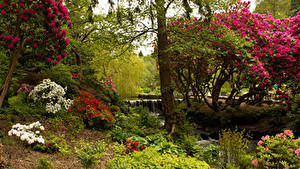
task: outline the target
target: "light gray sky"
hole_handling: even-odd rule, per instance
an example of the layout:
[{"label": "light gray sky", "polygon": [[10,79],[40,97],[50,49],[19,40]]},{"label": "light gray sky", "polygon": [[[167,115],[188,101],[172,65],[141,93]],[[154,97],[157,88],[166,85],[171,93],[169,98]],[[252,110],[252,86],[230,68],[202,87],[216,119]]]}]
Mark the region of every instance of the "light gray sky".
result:
[{"label": "light gray sky", "polygon": [[[107,14],[109,9],[109,5],[108,0],[99,0],[99,4],[94,12],[97,14]],[[136,53],[139,53],[139,51],[143,51],[141,52],[145,55],[151,54],[153,51],[153,46],[146,45],[142,45],[144,46],[140,46],[137,50],[136,48]],[[241,0],[244,1],[249,1],[251,2],[250,11],[253,11],[256,5],[255,4],[255,0]],[[171,9],[170,11],[169,9],[167,14],[168,16],[172,16],[176,15],[177,11]],[[146,41],[145,44],[147,43],[148,44]]]}]

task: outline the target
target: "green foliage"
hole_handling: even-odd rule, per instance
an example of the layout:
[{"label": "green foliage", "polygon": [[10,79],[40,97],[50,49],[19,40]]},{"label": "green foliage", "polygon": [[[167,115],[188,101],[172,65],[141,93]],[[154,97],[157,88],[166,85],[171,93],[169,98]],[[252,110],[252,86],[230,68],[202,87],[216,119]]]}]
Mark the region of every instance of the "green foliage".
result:
[{"label": "green foliage", "polygon": [[162,153],[163,154],[167,153],[170,154],[183,154],[183,152],[180,148],[180,147],[171,142],[167,141],[163,142],[161,142],[155,145],[151,145],[151,146],[156,148],[158,152]]},{"label": "green foliage", "polygon": [[72,72],[76,72],[77,68],[78,70],[77,66],[72,65],[72,66],[65,64],[61,63],[51,67],[51,68],[44,71],[41,71],[40,74],[46,74],[45,76],[58,84],[59,84],[62,86],[68,86],[68,89],[65,96],[67,97],[65,98],[70,98],[74,97],[77,91],[76,90],[76,86],[80,85],[79,84],[79,81],[76,79],[72,79],[71,71]]},{"label": "green foliage", "polygon": [[22,116],[26,116],[31,115],[29,116],[34,116],[38,114],[42,114],[40,113],[43,112],[45,113],[45,109],[40,106],[36,105],[37,106],[33,106],[33,105],[28,99],[28,95],[21,91],[18,94],[9,98],[8,97],[8,102],[10,106],[9,108],[12,113],[17,114]]},{"label": "green foliage", "polygon": [[137,57],[132,51],[128,51],[123,54],[123,55],[116,58],[110,59],[104,59],[106,58],[104,57],[109,58],[108,56],[113,54],[110,51],[109,53],[102,55],[98,55],[90,62],[93,69],[96,70],[96,75],[98,79],[99,80],[100,80],[107,75],[108,75],[112,78],[115,83],[118,93],[122,98],[133,97],[137,96],[137,92],[140,86],[141,86],[140,82],[142,78],[143,74],[142,73],[144,68],[143,61],[143,60]]},{"label": "green foliage", "polygon": [[124,131],[122,127],[118,126],[114,126],[110,131],[109,133],[112,138],[116,141],[117,141],[121,143],[122,142],[124,143],[127,139],[128,138],[132,136],[133,134],[128,133],[125,131]]},{"label": "green foliage", "polygon": [[53,165],[53,163],[42,157],[39,159],[39,166],[38,164],[37,169],[51,169]]},{"label": "green foliage", "polygon": [[80,117],[72,115],[68,115],[70,116],[66,117],[65,122],[67,124],[67,128],[68,132],[69,132],[73,135],[71,136],[77,136],[80,132],[85,126],[83,121]]},{"label": "green foliage", "polygon": [[79,149],[77,146],[75,149],[78,159],[80,160],[82,165],[86,168],[91,168],[98,163],[101,158],[101,157],[105,155],[106,145],[106,143],[102,141],[98,140],[95,144],[86,143],[82,142],[79,143]]},{"label": "green foliage", "polygon": [[33,147],[33,149],[39,151],[49,153],[55,153],[59,152],[62,157],[64,157],[71,154],[71,150],[69,145],[67,144],[65,139],[62,138],[64,137],[59,137],[54,135],[50,135],[46,137],[45,138],[45,144],[35,144]]},{"label": "green foliage", "polygon": [[287,18],[290,13],[295,11],[290,11],[291,7],[291,0],[256,0],[255,3],[256,3],[256,7],[254,11],[255,13],[266,14],[270,13],[275,19],[283,18]]},{"label": "green foliage", "polygon": [[220,147],[213,144],[210,144],[202,150],[199,154],[195,154],[198,155],[197,158],[201,159],[208,163],[209,164],[218,164],[220,149]]},{"label": "green foliage", "polygon": [[143,106],[137,106],[139,107],[134,107],[133,112],[133,114],[137,114],[138,115],[132,118],[136,118],[138,119],[133,119],[131,120],[135,120],[139,123],[137,125],[140,127],[154,127],[152,128],[159,127],[160,125],[160,119],[156,116],[152,115],[151,116],[148,108],[143,108]]},{"label": "green foliage", "polygon": [[226,130],[222,130],[219,135],[219,139],[221,155],[221,162],[225,165],[226,163],[230,163],[231,165],[236,166],[238,165],[241,159],[241,156],[245,155],[247,150],[250,136],[246,135],[244,130],[240,132],[235,129],[236,130],[224,129]]},{"label": "green foliage", "polygon": [[257,160],[259,163],[259,167],[268,168],[274,168],[279,169],[284,168],[295,169],[299,169],[300,167],[300,155],[298,154],[297,156],[297,150],[300,154],[300,139],[295,139],[293,133],[289,130],[285,130],[284,133],[277,134],[276,136],[264,136],[261,138],[263,139],[258,142],[258,146],[257,148],[258,152],[256,158],[257,156]]},{"label": "green foliage", "polygon": [[149,110],[140,106],[138,107],[133,108],[131,112],[125,115],[124,113],[120,113],[115,116],[116,118],[116,124],[114,128],[110,131],[110,133],[113,139],[120,142],[124,142],[126,141],[128,137],[135,136],[141,136],[146,137],[144,136],[150,135],[156,132],[159,129],[157,129],[160,125],[160,121],[159,117],[154,115],[150,114]]},{"label": "green foliage", "polygon": [[150,94],[152,91],[153,95],[154,89],[158,88],[160,86],[159,83],[159,73],[156,66],[156,60],[150,55],[149,55],[142,57],[144,66],[144,68],[142,82],[141,87],[143,88],[143,92],[146,93]]},{"label": "green foliage", "polygon": [[129,155],[119,156],[110,160],[109,160],[107,169],[127,169],[132,168],[139,169],[150,168],[165,169],[186,168],[193,168],[206,169],[210,168],[205,162],[199,161],[197,159],[189,157],[173,155],[169,154],[162,154],[158,152],[155,148],[146,148],[146,149],[140,152],[133,152],[133,153]]},{"label": "green foliage", "polygon": [[184,149],[187,154],[187,155],[191,156],[195,156],[195,155],[200,153],[202,150],[202,146],[196,142],[199,140],[197,137],[187,134],[184,134],[179,140],[180,144],[179,142],[181,148]]}]

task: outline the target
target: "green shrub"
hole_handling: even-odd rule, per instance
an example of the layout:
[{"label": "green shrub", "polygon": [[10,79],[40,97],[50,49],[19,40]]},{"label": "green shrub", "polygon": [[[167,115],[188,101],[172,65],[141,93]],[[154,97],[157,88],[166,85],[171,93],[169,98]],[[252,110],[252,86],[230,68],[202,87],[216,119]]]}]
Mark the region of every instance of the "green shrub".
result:
[{"label": "green shrub", "polygon": [[229,163],[234,166],[236,166],[238,165],[241,158],[241,156],[245,155],[247,150],[250,136],[246,135],[244,130],[240,132],[237,131],[237,129],[233,130],[233,131],[229,129],[224,129],[226,130],[222,130],[219,135],[219,139],[221,154],[221,162],[224,164]]},{"label": "green shrub", "polygon": [[44,158],[41,157],[39,160],[39,166],[38,164],[37,169],[51,169],[53,164],[53,163]]},{"label": "green shrub", "polygon": [[33,149],[39,151],[49,153],[55,153],[59,152],[62,156],[63,157],[67,156],[67,155],[71,154],[71,150],[70,147],[62,137],[59,137],[54,135],[50,135],[50,136],[45,137],[45,144],[38,144],[34,145]]},{"label": "green shrub", "polygon": [[24,92],[20,91],[18,94],[9,98],[8,97],[8,102],[10,106],[10,111],[11,111],[16,114],[25,116],[28,115],[34,115],[42,113],[40,112],[45,112],[44,108],[37,106],[33,106],[33,104],[28,101],[27,93],[26,95]]},{"label": "green shrub", "polygon": [[289,130],[285,130],[284,133],[277,134],[276,136],[263,136],[261,140],[257,143],[258,147],[257,148],[258,152],[257,155],[258,167],[263,168],[269,168],[280,169],[284,168],[295,169],[299,169],[300,167],[300,138],[296,139],[294,137],[293,133]]},{"label": "green shrub", "polygon": [[167,154],[162,154],[158,152],[156,148],[152,148],[150,147],[140,152],[134,152],[128,155],[120,156],[118,156],[110,160],[109,160],[107,169],[133,169],[131,168],[138,169],[152,168],[161,169],[195,169],[210,169],[209,165],[202,161],[200,161],[195,158],[175,155]]},{"label": "green shrub", "polygon": [[70,115],[65,118],[65,122],[67,127],[68,133],[69,131],[72,135],[73,136],[77,136],[80,132],[85,126],[83,120],[79,117],[74,115]]},{"label": "green shrub", "polygon": [[119,126],[114,126],[110,131],[109,133],[113,140],[118,141],[120,143],[124,143],[127,139],[128,138],[132,136],[134,136],[134,134],[129,133],[125,131]]},{"label": "green shrub", "polygon": [[106,143],[102,141],[98,140],[95,144],[92,145],[89,143],[80,142],[79,144],[79,148],[76,147],[75,150],[78,158],[81,162],[82,165],[86,168],[91,168],[98,163],[101,158],[101,157],[105,155],[106,145]]},{"label": "green shrub", "polygon": [[211,144],[206,147],[200,152],[196,154],[198,156],[196,157],[205,161],[209,164],[216,164],[220,163],[218,161],[219,159],[220,147],[213,144]]},{"label": "green shrub", "polygon": [[185,134],[184,134],[180,140],[180,147],[185,150],[186,154],[190,156],[194,156],[196,154],[201,152],[202,150],[202,146],[196,142],[199,140],[197,137],[191,135]]}]

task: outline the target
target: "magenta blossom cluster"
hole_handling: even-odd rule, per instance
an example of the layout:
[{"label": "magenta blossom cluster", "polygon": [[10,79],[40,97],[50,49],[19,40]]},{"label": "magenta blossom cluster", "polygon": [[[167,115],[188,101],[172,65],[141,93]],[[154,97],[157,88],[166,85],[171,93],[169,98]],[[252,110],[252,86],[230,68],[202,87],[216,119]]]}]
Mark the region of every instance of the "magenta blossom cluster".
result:
[{"label": "magenta blossom cluster", "polygon": [[[239,90],[247,85],[252,87],[257,93],[254,97],[263,97],[257,91],[265,91],[272,90],[274,85],[278,85],[276,93],[276,99],[280,99],[288,106],[280,110],[290,109],[292,101],[299,102],[292,97],[299,89],[298,84],[300,80],[300,12],[294,17],[286,19],[273,19],[271,15],[263,15],[249,12],[249,2],[238,2],[231,6],[229,12],[215,13],[211,23],[206,23],[196,18],[192,20],[176,19],[170,22],[169,29],[173,32],[181,30],[181,34],[186,34],[183,39],[171,37],[169,41],[172,45],[183,44],[186,46],[192,42],[192,45],[187,48],[182,46],[173,53],[171,57],[171,65],[175,71],[180,71],[185,68],[192,72],[201,79],[208,81],[208,78],[204,79],[205,76],[213,78],[219,74],[218,71],[222,71],[221,68],[228,70],[227,74],[224,70],[224,77],[231,85],[234,90]],[[212,85],[213,89],[207,89],[212,92],[212,96],[218,95],[224,83],[223,79]],[[236,36],[247,41],[249,46],[237,46],[234,41],[230,42],[232,36]],[[202,36],[201,39],[206,38],[206,42],[199,43],[199,46],[196,46],[197,41],[193,40],[195,36]],[[226,44],[222,43],[221,39],[227,40]],[[199,49],[199,47],[206,47],[205,51]],[[174,79],[179,78],[175,72]],[[196,81],[198,85],[204,81]],[[202,34],[206,32],[206,37]],[[210,53],[211,57],[206,56]],[[228,34],[232,34],[231,38]]]},{"label": "magenta blossom cluster", "polygon": [[110,87],[113,91],[117,92],[116,87],[115,89],[114,83],[111,78],[110,76],[106,75],[104,82],[102,79],[101,84],[107,87]]},{"label": "magenta blossom cluster", "polygon": [[[280,87],[289,83],[288,90],[282,91],[278,90],[276,95],[279,95],[279,99],[285,100],[287,104],[287,108],[290,108],[292,98],[291,94],[297,92],[297,84],[300,80],[300,73],[299,69],[300,59],[300,13],[299,11],[295,17],[280,19],[274,19],[270,14],[267,15],[249,12],[249,6],[250,2],[239,2],[232,6],[232,12],[228,13],[221,13],[216,15],[217,19],[215,23],[222,24],[230,30],[241,37],[243,37],[252,43],[252,47],[249,48],[249,52],[252,56],[253,60],[247,63],[252,66],[248,74],[260,82],[261,89],[265,87],[272,89],[274,84],[279,84]],[[237,62],[234,66],[238,66],[243,63]],[[296,83],[296,86],[291,85]]]},{"label": "magenta blossom cluster", "polygon": [[72,24],[68,15],[68,10],[63,4],[63,0],[1,0],[4,1],[0,5],[1,16],[2,21],[0,29],[0,43],[3,43],[11,51],[19,50],[20,54],[27,48],[33,51],[33,53],[43,61],[45,61],[50,64],[58,64],[68,54],[64,51],[69,44],[69,40],[67,37],[67,31],[61,28],[65,24],[71,26]]}]

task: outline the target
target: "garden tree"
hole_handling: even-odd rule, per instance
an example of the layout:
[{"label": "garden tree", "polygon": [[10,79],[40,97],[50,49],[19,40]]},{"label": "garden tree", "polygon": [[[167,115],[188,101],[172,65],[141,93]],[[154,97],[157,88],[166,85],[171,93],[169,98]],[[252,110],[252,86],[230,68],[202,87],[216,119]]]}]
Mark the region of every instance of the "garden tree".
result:
[{"label": "garden tree", "polygon": [[122,98],[135,97],[137,96],[137,92],[141,85],[141,81],[144,71],[144,67],[143,60],[135,55],[132,50],[128,50],[118,57],[112,57],[113,53],[112,51],[108,51],[104,48],[100,48],[98,54],[90,61],[91,67],[95,70],[95,74],[99,80],[108,75],[115,82],[115,86],[119,94]]},{"label": "garden tree", "polygon": [[[178,79],[178,83],[179,91],[187,92],[186,90],[191,89],[194,95],[201,99],[204,99],[205,103],[216,112],[224,109],[229,105],[234,106],[246,102],[254,104],[262,101],[275,84],[281,87],[277,90],[277,94],[286,104],[289,110],[292,102],[300,102],[296,100],[299,89],[299,58],[300,54],[299,25],[300,13],[295,17],[288,19],[284,19],[276,20],[269,16],[251,13],[248,8],[249,4],[239,2],[231,7],[232,9],[228,12],[222,12],[215,15],[209,24],[204,23],[196,19],[192,20],[182,20],[178,19],[171,22],[169,28],[173,32],[171,38],[172,65],[174,78]],[[227,82],[231,85],[231,90],[230,94],[224,103],[218,102],[221,90]],[[247,93],[243,94],[236,99],[236,97],[242,89],[250,89]],[[209,91],[212,96],[212,104],[206,99],[206,95]]]},{"label": "garden tree", "polygon": [[8,73],[2,88],[0,99],[0,108],[2,105],[5,97],[16,66],[19,58],[21,57],[25,51],[32,53],[50,65],[58,64],[68,54],[64,51],[69,44],[69,40],[66,36],[67,32],[62,27],[67,24],[70,25],[72,24],[68,15],[68,11],[61,1],[51,0],[34,0],[36,1],[28,0],[27,1],[21,0],[15,0],[11,1],[3,0],[0,4],[1,15],[0,16],[0,43],[8,49],[6,53],[10,58]]},{"label": "garden tree", "polygon": [[[128,30],[130,27],[126,29],[126,25],[117,25],[116,13],[111,13],[107,15],[98,15],[94,13],[95,7],[97,5],[97,1],[76,0],[72,1],[68,0],[65,1],[66,5],[70,10],[70,14],[69,14],[72,19],[73,24],[72,29],[68,30],[70,36],[71,48],[70,55],[74,56],[75,60],[75,64],[79,66],[79,79],[81,80],[84,74],[91,74],[95,71],[98,71],[99,68],[92,70],[88,62],[99,56],[96,60],[100,61],[100,57],[102,63],[98,63],[105,72],[106,68],[104,63],[109,63],[113,59],[117,58],[124,53],[124,50],[119,50],[119,48],[129,48],[127,44],[122,42],[123,36],[119,31],[120,29],[124,29]],[[71,62],[73,61],[69,59]]]},{"label": "garden tree", "polygon": [[[165,118],[165,128],[172,134],[176,124],[180,124],[179,119],[180,114],[174,112],[175,105],[175,101],[173,93],[174,89],[174,85],[172,84],[170,63],[169,56],[167,51],[168,47],[168,41],[167,39],[168,35],[166,24],[167,18],[166,16],[167,12],[170,8],[170,6],[183,7],[186,17],[190,17],[193,10],[190,5],[192,3],[198,7],[198,12],[202,15],[204,19],[209,20],[212,14],[213,9],[218,6],[230,3],[232,0],[228,1],[228,0],[217,1],[217,0],[208,1],[200,0],[191,1],[187,0],[177,0],[179,1],[172,0],[166,1],[168,0],[145,0],[136,2],[131,0],[129,1],[117,1],[117,16],[119,22],[123,24],[134,25],[135,30],[130,32],[126,32],[126,37],[125,38],[129,44],[138,39],[139,39],[148,33],[153,32],[157,34],[157,54],[160,77],[160,81],[162,98],[162,108],[163,114]],[[123,3],[121,2],[128,2],[127,15],[119,12],[119,10],[125,8],[118,5]],[[128,22],[125,23],[123,15],[127,16]],[[141,21],[150,21],[150,24],[146,24]],[[139,12],[143,10],[143,13]]]},{"label": "garden tree", "polygon": [[255,0],[256,7],[254,11],[255,13],[266,14],[271,13],[272,17],[276,19],[281,18],[287,18],[289,15],[291,11],[290,12],[291,4],[291,0]]},{"label": "garden tree", "polygon": [[298,0],[291,0],[290,12],[290,16],[296,16],[297,12],[300,11],[300,1]]}]

